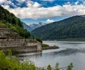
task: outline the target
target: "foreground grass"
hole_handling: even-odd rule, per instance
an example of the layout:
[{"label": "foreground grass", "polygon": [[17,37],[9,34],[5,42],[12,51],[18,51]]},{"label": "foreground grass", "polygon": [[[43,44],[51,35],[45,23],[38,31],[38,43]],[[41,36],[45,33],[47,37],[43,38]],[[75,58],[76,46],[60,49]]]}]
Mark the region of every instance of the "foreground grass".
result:
[{"label": "foreground grass", "polygon": [[[0,51],[0,70],[52,70],[52,68],[49,64],[46,69],[44,68],[38,68],[31,62],[26,61],[24,62],[20,62],[18,59],[18,58],[12,56],[12,54],[10,50],[9,51],[7,55],[2,51]],[[65,69],[68,70],[72,70],[73,66],[72,63]],[[55,67],[55,70],[60,70],[58,62]]]}]

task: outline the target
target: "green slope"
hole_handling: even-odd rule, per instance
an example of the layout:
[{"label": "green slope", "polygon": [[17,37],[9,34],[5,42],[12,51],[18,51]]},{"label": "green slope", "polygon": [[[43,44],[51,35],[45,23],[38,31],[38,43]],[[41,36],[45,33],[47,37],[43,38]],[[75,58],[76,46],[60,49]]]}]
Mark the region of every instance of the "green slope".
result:
[{"label": "green slope", "polygon": [[32,31],[31,33],[33,36],[41,38],[43,40],[52,40],[65,39],[69,39],[67,40],[72,39],[72,40],[75,39],[76,40],[85,39],[85,16],[84,15],[82,16],[74,16],[61,21],[52,23],[50,24],[48,24],[44,26],[38,28]]},{"label": "green slope", "polygon": [[21,22],[19,18],[18,18],[13,14],[8,11],[2,7],[0,5],[0,27],[5,27],[10,29],[16,32],[21,36],[24,38],[26,38],[30,37],[30,33],[28,31],[27,33],[27,29],[26,31],[23,26],[23,22]]}]

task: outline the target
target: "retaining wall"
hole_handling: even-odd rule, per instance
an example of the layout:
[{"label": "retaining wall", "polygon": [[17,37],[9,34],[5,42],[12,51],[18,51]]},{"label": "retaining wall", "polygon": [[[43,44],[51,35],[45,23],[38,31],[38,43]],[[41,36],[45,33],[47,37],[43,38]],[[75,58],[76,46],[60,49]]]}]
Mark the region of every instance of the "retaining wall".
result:
[{"label": "retaining wall", "polygon": [[33,52],[42,51],[42,47],[40,42],[34,40],[22,39],[0,39],[0,49],[9,50],[7,49],[12,49],[13,51],[20,52]]}]

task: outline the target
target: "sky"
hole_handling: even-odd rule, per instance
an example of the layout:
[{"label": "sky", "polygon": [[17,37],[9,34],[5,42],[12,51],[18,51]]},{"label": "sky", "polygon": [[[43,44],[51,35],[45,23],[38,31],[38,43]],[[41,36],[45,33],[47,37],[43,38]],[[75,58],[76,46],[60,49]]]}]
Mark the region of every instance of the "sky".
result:
[{"label": "sky", "polygon": [[32,24],[42,22],[43,24],[45,23],[49,23],[62,20],[69,17],[77,15],[85,15],[85,0],[0,0],[0,5],[11,12],[11,13],[15,14],[15,16],[21,19],[24,23],[28,24]]}]

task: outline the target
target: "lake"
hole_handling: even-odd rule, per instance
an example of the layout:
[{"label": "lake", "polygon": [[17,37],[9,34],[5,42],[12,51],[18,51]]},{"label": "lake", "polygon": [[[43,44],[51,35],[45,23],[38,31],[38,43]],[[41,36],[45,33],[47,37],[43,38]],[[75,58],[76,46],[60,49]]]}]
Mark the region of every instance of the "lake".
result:
[{"label": "lake", "polygon": [[55,45],[61,47],[59,49],[45,50],[41,52],[43,53],[32,53],[18,54],[18,55],[21,61],[22,60],[32,60],[30,61],[34,62],[34,64],[38,67],[45,67],[49,64],[53,67],[55,67],[55,65],[57,62],[61,65],[59,65],[60,69],[62,67],[66,67],[71,63],[73,63],[74,67],[73,70],[85,70],[85,41],[43,41],[43,43],[48,44],[51,46]]}]

